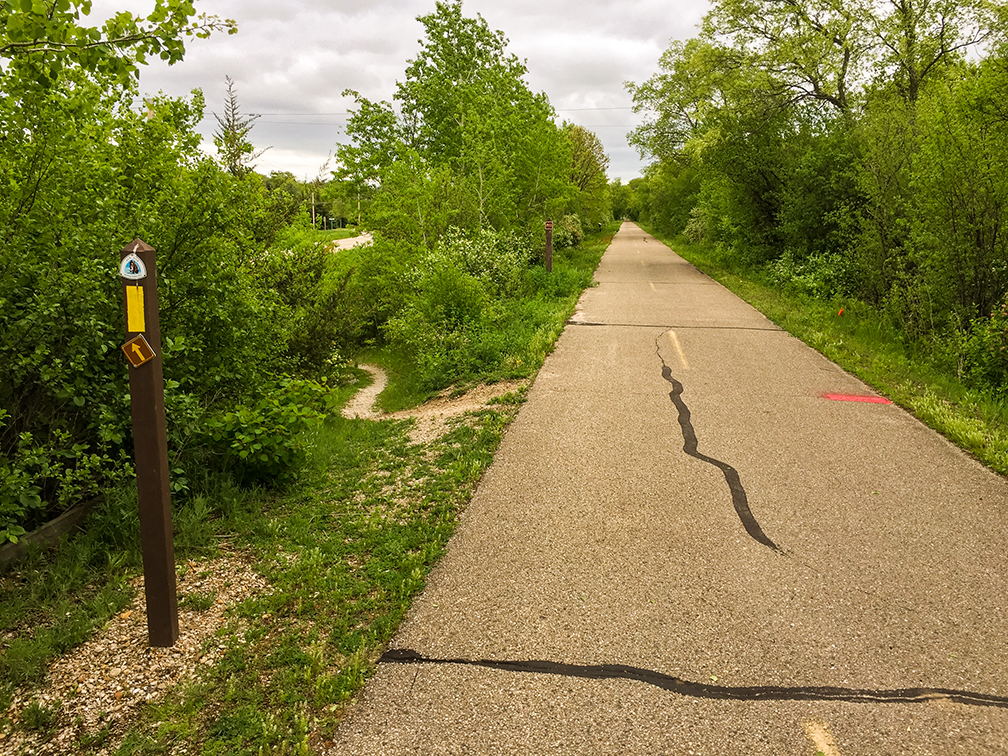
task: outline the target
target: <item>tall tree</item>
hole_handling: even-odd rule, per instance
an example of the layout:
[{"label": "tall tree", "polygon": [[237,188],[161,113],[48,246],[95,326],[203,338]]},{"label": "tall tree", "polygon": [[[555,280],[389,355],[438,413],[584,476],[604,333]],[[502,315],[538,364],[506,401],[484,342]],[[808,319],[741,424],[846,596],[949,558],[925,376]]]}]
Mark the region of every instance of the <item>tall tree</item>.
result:
[{"label": "tall tree", "polygon": [[566,122],[563,127],[563,132],[569,142],[571,150],[571,161],[570,180],[578,191],[576,212],[587,222],[592,223],[602,222],[609,219],[611,210],[608,194],[609,187],[606,171],[609,165],[610,159],[597,135],[582,126]]},{"label": "tall tree", "polygon": [[214,133],[213,139],[222,165],[232,176],[241,177],[254,170],[254,161],[265,152],[268,147],[257,151],[247,137],[259,115],[242,115],[232,79],[226,75],[226,87],[225,108],[223,116],[213,113],[220,129]]},{"label": "tall tree", "polygon": [[[441,222],[466,228],[489,226],[500,229],[525,225],[546,214],[548,206],[563,209],[573,192],[569,179],[570,146],[554,123],[555,114],[545,95],[532,93],[524,80],[525,65],[506,51],[507,40],[500,31],[492,31],[482,17],[465,18],[461,2],[438,2],[434,13],[418,18],[426,31],[417,57],[408,63],[404,81],[398,83],[394,98],[401,111],[398,115],[390,103],[373,103],[358,97],[358,109],[347,124],[352,143],[337,150],[341,169],[334,173],[362,186],[378,186],[375,207],[381,209],[382,217],[399,229],[412,228],[411,238],[430,244],[440,233],[422,231],[419,225],[437,217]],[[415,181],[402,171],[409,165]]]}]

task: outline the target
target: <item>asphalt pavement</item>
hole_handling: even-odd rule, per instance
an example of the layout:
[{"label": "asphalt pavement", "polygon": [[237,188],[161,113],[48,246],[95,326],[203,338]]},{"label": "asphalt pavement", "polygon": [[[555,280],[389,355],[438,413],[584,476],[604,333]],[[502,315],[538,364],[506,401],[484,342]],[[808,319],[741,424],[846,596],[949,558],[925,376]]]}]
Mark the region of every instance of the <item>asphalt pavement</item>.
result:
[{"label": "asphalt pavement", "polygon": [[777,326],[631,223],[624,223],[595,273],[598,286],[586,291],[462,518],[459,529],[370,682],[338,730],[332,754],[843,754],[1007,754],[1008,742],[1008,483]]}]

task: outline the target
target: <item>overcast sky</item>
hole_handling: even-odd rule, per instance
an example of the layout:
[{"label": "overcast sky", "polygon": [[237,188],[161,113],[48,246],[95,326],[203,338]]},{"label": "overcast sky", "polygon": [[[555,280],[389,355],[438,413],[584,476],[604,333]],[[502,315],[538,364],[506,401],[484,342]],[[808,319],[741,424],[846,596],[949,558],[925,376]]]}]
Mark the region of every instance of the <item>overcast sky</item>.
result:
[{"label": "overcast sky", "polygon": [[[237,35],[215,34],[208,40],[190,40],[184,62],[169,67],[156,60],[141,70],[141,89],[143,94],[162,92],[176,97],[200,87],[208,103],[201,131],[208,140],[216,126],[212,113],[223,113],[226,74],[232,77],[242,112],[262,114],[249,136],[257,148],[271,147],[255,163],[259,172],[288,171],[303,179],[314,178],[345,135],[346,110],[354,103],[340,94],[346,89],[355,89],[370,100],[392,100],[396,81],[403,79],[407,61],[416,56],[423,28],[415,18],[435,11],[435,0],[197,0],[197,11],[237,20]],[[509,41],[508,50],[527,63],[527,82],[533,92],[545,91],[561,119],[579,124],[597,133],[611,159],[609,177],[627,181],[639,175],[643,165],[635,150],[627,145],[626,135],[642,118],[633,112],[624,81],[642,82],[657,71],[659,58],[672,40],[691,38],[708,6],[707,0],[627,0],[619,3],[594,0],[464,0],[464,16],[482,15],[492,29],[503,31]],[[96,0],[87,24],[94,25],[117,9],[146,15],[152,7],[150,0]]]}]

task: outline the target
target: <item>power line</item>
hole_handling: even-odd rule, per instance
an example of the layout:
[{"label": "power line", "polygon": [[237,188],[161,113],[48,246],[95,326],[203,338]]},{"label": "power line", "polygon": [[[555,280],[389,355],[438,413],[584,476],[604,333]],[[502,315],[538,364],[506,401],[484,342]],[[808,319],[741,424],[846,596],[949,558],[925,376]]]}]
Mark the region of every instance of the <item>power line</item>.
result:
[{"label": "power line", "polygon": [[625,106],[617,107],[597,107],[575,108],[554,108],[555,110],[565,112],[595,111],[614,110],[634,110],[633,106]]}]

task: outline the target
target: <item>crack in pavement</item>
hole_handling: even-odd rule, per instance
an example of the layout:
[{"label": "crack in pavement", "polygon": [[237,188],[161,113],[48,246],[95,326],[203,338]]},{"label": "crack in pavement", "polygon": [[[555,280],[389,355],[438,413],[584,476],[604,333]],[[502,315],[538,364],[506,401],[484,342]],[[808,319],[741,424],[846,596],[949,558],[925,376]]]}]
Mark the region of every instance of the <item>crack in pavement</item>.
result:
[{"label": "crack in pavement", "polygon": [[552,675],[585,679],[623,679],[645,683],[681,695],[715,700],[768,701],[839,701],[855,703],[907,704],[941,700],[950,700],[964,705],[1004,708],[1008,708],[1008,697],[947,688],[915,688],[879,690],[826,686],[728,686],[694,682],[652,670],[616,664],[584,665],[536,660],[523,661],[501,660],[440,659],[427,657],[411,649],[390,649],[383,654],[378,662],[393,664],[421,664],[474,666],[505,671]]},{"label": "crack in pavement", "polygon": [[690,410],[681,397],[685,387],[673,377],[671,369],[665,362],[661,354],[659,340],[655,339],[656,353],[662,363],[662,376],[673,388],[669,395],[678,412],[678,420],[684,440],[683,451],[688,455],[718,468],[723,474],[730,491],[734,508],[746,531],[753,539],[780,554],[785,554],[763,531],[750,509],[747,494],[737,471],[727,463],[698,452],[698,440],[692,423]]}]

